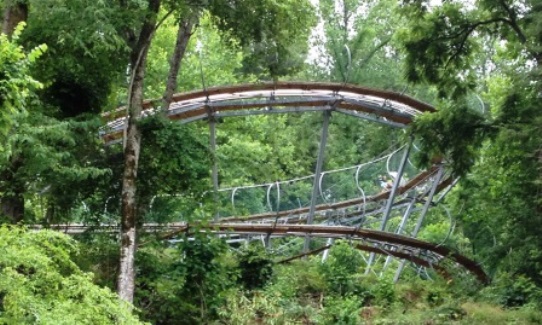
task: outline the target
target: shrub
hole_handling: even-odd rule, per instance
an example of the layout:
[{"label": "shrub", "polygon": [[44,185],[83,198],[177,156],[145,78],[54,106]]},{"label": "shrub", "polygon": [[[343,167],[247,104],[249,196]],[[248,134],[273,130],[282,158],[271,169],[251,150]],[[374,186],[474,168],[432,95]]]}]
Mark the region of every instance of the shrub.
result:
[{"label": "shrub", "polygon": [[1,226],[0,234],[0,324],[141,324],[138,319],[131,314],[131,307],[124,303],[110,290],[93,284],[92,274],[82,272],[72,260],[72,256],[78,253],[78,244],[71,238],[58,232],[47,230],[30,232],[22,228]]}]

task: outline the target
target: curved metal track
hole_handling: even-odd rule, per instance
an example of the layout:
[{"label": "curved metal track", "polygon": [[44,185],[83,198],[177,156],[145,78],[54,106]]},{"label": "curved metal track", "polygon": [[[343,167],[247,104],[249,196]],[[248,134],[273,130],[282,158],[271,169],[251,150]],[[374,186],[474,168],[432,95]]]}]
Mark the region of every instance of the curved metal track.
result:
[{"label": "curved metal track", "polygon": [[[345,84],[298,82],[279,82],[273,83],[250,84],[210,88],[203,91],[196,91],[174,95],[172,102],[166,114],[170,118],[185,123],[212,117],[240,116],[315,111],[326,111],[331,110],[361,118],[387,124],[394,127],[403,127],[411,122],[413,117],[421,113],[434,111],[433,107],[410,97],[398,93]],[[107,144],[121,139],[125,123],[126,109],[121,107],[113,112],[103,114],[108,126],[102,130],[101,135]],[[144,101],[144,109],[143,116],[151,115],[160,109],[153,100]]]},{"label": "curved metal track", "polygon": [[[205,231],[221,234],[236,234],[240,236],[257,236],[278,237],[291,236],[306,237],[345,238],[358,241],[357,248],[372,253],[367,267],[369,271],[375,254],[398,258],[428,268],[432,268],[440,274],[449,276],[445,263],[463,267],[472,273],[483,283],[488,283],[488,278],[479,265],[470,259],[441,245],[434,244],[415,239],[421,227],[428,209],[441,199],[433,200],[436,194],[453,185],[454,179],[445,173],[443,163],[436,160],[434,166],[413,176],[408,180],[401,180],[402,172],[400,166],[393,188],[368,195],[360,186],[358,177],[361,167],[357,167],[355,183],[362,196],[336,202],[327,202],[322,193],[322,176],[330,171],[322,172],[321,167],[327,134],[327,125],[331,111],[388,125],[395,128],[405,128],[418,114],[435,111],[432,106],[399,93],[345,84],[301,82],[279,82],[218,87],[174,95],[173,100],[166,114],[170,119],[185,123],[206,119],[212,124],[217,118],[241,116],[312,112],[324,112],[322,135],[315,174],[299,179],[313,179],[311,206],[301,206],[295,209],[279,210],[279,202],[274,210],[270,200],[271,190],[275,185],[278,198],[280,194],[279,186],[288,181],[244,187],[253,188],[264,186],[267,191],[267,206],[271,212],[246,215],[237,215],[220,218],[210,225],[178,223],[163,225],[145,224],[142,229],[148,232],[157,231],[170,233],[164,237],[170,238],[182,232]],[[103,115],[106,123],[100,134],[107,145],[121,141],[126,121],[126,107]],[[414,229],[409,236],[401,235],[416,203],[423,205]],[[382,214],[380,230],[365,229],[365,218]],[[394,234],[387,224],[393,211],[404,211],[395,215],[403,214],[401,222]],[[155,101],[144,101],[143,117],[154,114],[160,110]],[[79,234],[89,228],[82,225],[56,225],[57,229]],[[351,227],[329,225],[337,216],[355,226]],[[231,201],[235,211],[235,193],[241,188],[231,188]],[[118,231],[116,227],[98,226],[98,231]],[[219,192],[215,165],[214,175],[215,193]],[[405,146],[403,162],[408,162],[409,148]],[[211,147],[214,148],[213,139],[214,125],[211,129]],[[397,279],[404,265],[404,261],[395,275]],[[323,198],[323,203],[317,203],[317,195]],[[386,167],[390,175],[389,160]],[[316,221],[327,225],[315,225]],[[310,254],[306,249],[303,255]]]},{"label": "curved metal track", "polygon": [[[407,260],[419,265],[435,269],[439,273],[445,275],[449,274],[445,265],[446,261],[463,267],[476,276],[477,279],[483,283],[488,283],[489,279],[480,266],[474,261],[444,246],[392,233],[356,227],[309,225],[248,224],[244,223],[194,223],[144,224],[142,231],[161,233],[161,239],[171,239],[183,234],[192,234],[196,232],[208,232],[216,234],[261,235],[271,235],[275,237],[304,237],[309,234],[314,237],[331,238],[344,238],[358,242],[356,248],[366,251]],[[118,233],[120,227],[107,225],[91,227],[80,224],[51,225],[51,229],[59,230],[72,235],[81,234],[91,229],[100,232]]]},{"label": "curved metal track", "polygon": [[[301,217],[309,212],[309,207],[302,207],[302,208],[257,214],[246,216],[237,216],[222,218],[221,221],[226,222],[253,221],[275,221],[285,219],[291,219],[292,216],[296,216],[297,222],[305,218]],[[372,202],[384,201],[390,198],[390,191],[384,191],[375,195],[363,198],[359,198],[332,203],[320,204],[315,206],[315,211],[331,211],[359,206],[361,204],[366,204]],[[415,187],[425,183],[432,177],[437,170],[437,166],[422,172],[411,179],[404,185],[398,188],[396,195],[404,194]],[[439,183],[437,190],[438,192],[450,185],[453,179],[451,178],[447,178]]]}]

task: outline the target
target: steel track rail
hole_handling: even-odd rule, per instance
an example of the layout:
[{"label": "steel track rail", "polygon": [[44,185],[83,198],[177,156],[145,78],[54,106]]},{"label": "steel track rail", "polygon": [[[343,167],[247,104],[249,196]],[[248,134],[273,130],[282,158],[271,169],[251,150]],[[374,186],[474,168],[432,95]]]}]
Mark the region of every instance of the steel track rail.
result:
[{"label": "steel track rail", "polygon": [[[247,224],[241,223],[212,223],[208,224],[200,223],[171,223],[166,225],[148,224],[143,226],[143,231],[161,233],[161,239],[166,240],[185,234],[191,234],[199,232],[205,232],[217,234],[258,234],[265,235],[303,237],[309,234],[314,237],[331,238],[347,238],[351,240],[360,240],[372,243],[379,243],[379,247],[361,244],[360,249],[367,251],[384,254],[404,259],[425,267],[439,265],[426,260],[420,261],[421,252],[428,252],[434,255],[436,261],[450,260],[468,270],[481,282],[485,284],[489,283],[489,279],[481,267],[473,260],[447,247],[400,235],[381,231],[356,227],[334,226],[308,225]],[[105,225],[92,227],[81,225],[58,224],[49,227],[70,234],[80,234],[91,229],[104,232],[118,233],[118,226],[109,226]],[[389,249],[385,246],[394,246],[399,249]],[[34,225],[34,229],[41,228]]]},{"label": "steel track rail", "polygon": [[[421,113],[435,111],[432,106],[399,93],[346,84],[303,82],[279,82],[275,83],[248,84],[231,86],[217,87],[174,95],[170,106],[166,113],[171,120],[192,121],[209,117],[209,113],[217,117],[228,112],[259,108],[261,111],[250,111],[243,115],[268,114],[275,114],[284,108],[284,113],[295,112],[297,107],[303,107],[303,110],[335,110],[362,118],[373,116],[385,122],[398,127],[407,125],[412,122],[414,116]],[[107,124],[100,134],[106,143],[112,143],[121,137],[125,121],[126,107],[121,107],[112,112],[102,115]],[[155,105],[160,101],[146,100],[143,105],[143,116],[152,115],[160,109]]]},{"label": "steel track rail", "polygon": [[[303,214],[309,212],[309,207],[300,208],[275,212],[264,213],[247,216],[237,216],[223,218],[219,219],[223,222],[252,221],[277,218]],[[336,209],[352,207],[357,205],[371,202],[375,202],[388,199],[391,191],[385,191],[373,196],[362,198],[358,198],[339,202],[330,204],[320,204],[315,206],[315,211],[336,210]],[[438,167],[435,166],[421,173],[412,178],[408,183],[403,186],[399,187],[397,194],[403,194],[414,188],[414,187],[430,177],[434,174]]]}]

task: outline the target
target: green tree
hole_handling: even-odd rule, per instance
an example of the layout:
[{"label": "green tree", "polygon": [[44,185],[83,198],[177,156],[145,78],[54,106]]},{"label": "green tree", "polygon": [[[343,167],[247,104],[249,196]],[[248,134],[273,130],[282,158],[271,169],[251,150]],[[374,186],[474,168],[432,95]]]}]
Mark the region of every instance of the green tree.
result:
[{"label": "green tree", "polygon": [[[147,63],[147,57],[151,42],[160,22],[158,17],[162,4],[162,0],[150,0],[141,7],[142,19],[140,24],[136,26],[126,25],[123,29],[126,43],[130,50],[130,80],[128,90],[127,117],[127,124],[124,140],[124,167],[122,189],[121,208],[121,236],[122,240],[119,279],[118,284],[119,292],[123,298],[129,301],[133,300],[134,280],[134,259],[136,246],[137,201],[136,199],[138,166],[141,147],[141,130],[137,124],[141,116],[144,96],[144,82]],[[294,39],[291,37],[303,28],[308,29],[312,10],[298,8],[312,8],[307,3],[306,7],[293,2],[286,6],[280,5],[272,1],[262,3],[248,2],[241,6],[236,6],[228,1],[211,1],[207,8],[216,19],[216,23],[222,31],[231,33],[243,44],[249,44],[253,39],[256,43],[269,39],[274,46],[275,53],[279,53],[279,49],[285,48]],[[297,24],[294,34],[286,33],[277,33],[278,30],[286,30],[283,24],[290,24],[291,20]],[[128,13],[133,11],[132,4],[125,1],[120,1],[120,12]],[[183,10],[182,2],[170,5],[170,12]],[[280,70],[269,68],[269,72],[273,75],[283,74]],[[300,11],[304,12],[294,20],[289,19]],[[164,2],[165,7],[171,4]],[[270,14],[264,17],[261,13]],[[177,58],[182,61],[182,56]],[[267,16],[271,19],[263,19]]]},{"label": "green tree", "polygon": [[262,288],[266,285],[272,276],[273,268],[272,269],[273,261],[267,256],[263,250],[259,250],[254,246],[248,246],[239,254],[239,268],[240,270],[239,281],[246,289],[251,290]]},{"label": "green tree", "polygon": [[[24,211],[24,222],[53,223],[72,219],[72,209],[80,207],[86,198],[93,195],[95,187],[93,183],[108,174],[108,169],[96,164],[102,157],[100,150],[102,144],[96,136],[100,122],[96,120],[86,121],[61,121],[43,114],[37,110],[26,116],[16,120],[18,124],[13,130],[6,142],[11,148],[10,159],[0,164],[0,170],[2,175],[1,187],[5,194],[4,199],[7,207],[17,208],[19,212],[18,217],[22,220]],[[6,217],[11,215],[4,210]],[[11,217],[11,222],[16,221]]]},{"label": "green tree", "polygon": [[[19,45],[18,41],[24,27],[24,23],[21,23],[14,32],[12,40],[9,40],[6,34],[0,35],[0,101],[2,111],[0,118],[1,135],[4,141],[9,134],[17,116],[27,114],[29,103],[35,97],[35,91],[43,87],[43,85],[30,76],[30,68],[48,47],[43,44],[26,53],[23,48]],[[8,155],[10,148],[3,145],[2,147],[3,159]]]},{"label": "green tree", "polygon": [[[12,37],[26,48],[38,47],[42,43],[48,44],[47,49],[40,59],[40,65],[33,65],[28,74],[45,86],[33,92],[34,96],[24,104],[29,114],[14,116],[15,125],[4,143],[11,148],[11,155],[8,160],[1,163],[3,201],[6,205],[4,210],[5,214],[12,215],[11,221],[20,221],[24,216],[27,221],[52,222],[73,217],[72,209],[80,209],[89,197],[94,195],[95,186],[107,171],[108,166],[97,168],[103,156],[102,149],[96,134],[101,123],[94,114],[101,112],[109,103],[118,104],[109,96],[125,70],[128,52],[117,32],[118,27],[129,23],[126,17],[118,16],[117,6],[111,1],[58,0],[44,1],[4,1],[5,10],[4,27],[13,25],[13,19],[26,21],[28,26],[23,33],[17,32]],[[12,12],[23,10],[24,14],[11,15]],[[5,30],[10,36],[14,30]]]},{"label": "green tree", "polygon": [[[32,92],[31,100],[18,104],[19,108],[25,108],[29,113],[16,115],[16,127],[12,129],[5,143],[11,148],[11,156],[0,164],[3,191],[4,213],[10,216],[11,221],[21,221],[24,215],[27,221],[52,222],[67,219],[72,209],[77,209],[84,205],[84,200],[93,195],[94,184],[107,173],[107,167],[99,169],[96,164],[103,157],[96,133],[101,122],[92,115],[101,112],[111,100],[109,95],[122,72],[127,52],[116,35],[116,29],[111,23],[112,15],[115,11],[104,2],[88,2],[77,0],[60,1],[5,1],[5,20],[10,15],[9,10],[24,7],[25,13],[23,17],[29,25],[23,33],[15,32],[13,39],[28,48],[37,47],[44,43],[48,44],[47,49],[40,59],[39,65],[32,65],[27,74],[40,81],[45,86]],[[29,92],[20,91],[22,97]],[[102,20],[95,19],[98,14]]]},{"label": "green tree", "polygon": [[331,248],[330,251],[329,258],[320,266],[320,270],[328,286],[329,292],[342,296],[346,296],[354,294],[364,294],[359,290],[361,289],[358,282],[359,279],[356,276],[360,271],[363,264],[363,258],[358,250],[354,248],[346,241],[340,241]]},{"label": "green tree", "polygon": [[[397,55],[393,43],[393,37],[401,19],[396,10],[397,6],[395,1],[341,1],[340,6],[334,1],[320,1],[319,7],[323,22],[324,34],[316,41],[322,51],[322,56],[327,59],[325,65],[329,72],[329,77],[332,81],[345,82],[374,86],[379,83],[388,83],[384,88],[388,88],[394,84],[402,81],[396,70],[390,68],[400,64],[396,59]],[[379,73],[387,73],[386,78],[379,77]]]},{"label": "green tree", "polygon": [[308,49],[308,39],[311,29],[316,22],[313,6],[307,1],[284,0],[279,4],[269,0],[259,1],[245,1],[242,6],[238,6],[235,1],[227,0],[214,0],[210,2],[209,10],[212,15],[212,20],[217,27],[239,43],[244,50],[243,65],[244,72],[272,78],[274,80],[281,76],[290,75],[298,71],[303,65]]},{"label": "green tree", "polygon": [[116,107],[125,97],[118,99],[113,97],[115,88],[124,83],[128,57],[128,49],[117,31],[122,25],[132,23],[122,16],[115,1],[59,0],[47,0],[43,1],[28,1],[29,6],[28,27],[22,37],[24,44],[34,45],[44,43],[48,45],[48,50],[37,67],[33,71],[33,75],[47,86],[39,95],[44,107],[41,109],[49,115],[63,120],[68,117],[76,117],[84,113],[98,114],[109,108]]},{"label": "green tree", "polygon": [[204,191],[209,190],[210,153],[208,149],[208,138],[198,133],[198,129],[185,125],[181,125],[158,115],[144,120],[141,124],[143,138],[138,185],[139,190],[138,197],[139,211],[144,215],[146,209],[153,197],[163,195],[181,195],[187,200],[193,201],[192,208],[197,207]]},{"label": "green tree", "polygon": [[144,317],[155,324],[192,324],[208,322],[217,318],[217,309],[224,304],[228,291],[236,285],[237,265],[235,260],[228,251],[224,241],[202,234],[197,234],[193,239],[183,238],[176,247],[165,249],[159,246],[154,248],[147,247],[138,252],[138,276],[135,302],[141,307]]},{"label": "green tree", "polygon": [[[440,155],[450,160],[457,174],[465,175],[470,170],[458,193],[456,211],[461,211],[464,227],[480,257],[488,261],[488,265],[495,273],[498,269],[525,275],[539,283],[542,261],[539,238],[541,214],[540,209],[540,138],[533,135],[538,132],[540,120],[539,94],[540,90],[541,30],[538,22],[542,13],[542,3],[538,1],[479,0],[472,5],[459,1],[449,1],[437,6],[426,1],[404,1],[403,11],[409,22],[402,35],[407,61],[406,75],[410,82],[435,84],[442,99],[440,110],[436,116],[420,118],[413,129],[424,137],[423,151],[432,155]],[[469,105],[469,94],[472,90],[483,96],[482,114],[473,111],[473,104]]]}]

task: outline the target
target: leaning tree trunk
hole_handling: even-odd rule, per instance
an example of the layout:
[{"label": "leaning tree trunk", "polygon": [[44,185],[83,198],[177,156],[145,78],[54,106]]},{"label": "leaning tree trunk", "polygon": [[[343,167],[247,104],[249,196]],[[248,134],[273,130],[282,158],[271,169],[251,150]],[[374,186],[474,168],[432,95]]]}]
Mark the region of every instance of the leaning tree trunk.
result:
[{"label": "leaning tree trunk", "polygon": [[162,100],[162,111],[166,112],[172,100],[173,95],[177,88],[177,78],[188,43],[192,35],[193,26],[198,22],[198,13],[190,14],[187,18],[181,20],[179,24],[175,47],[171,58],[170,59],[170,67],[165,91]]},{"label": "leaning tree trunk", "polygon": [[7,35],[11,37],[16,27],[19,23],[27,20],[28,14],[28,5],[25,3],[20,3],[19,2],[9,5],[5,8],[2,23],[2,33]]},{"label": "leaning tree trunk", "polygon": [[121,231],[120,266],[117,287],[118,294],[123,300],[133,303],[135,284],[135,256],[137,247],[136,238],[137,210],[136,194],[137,188],[137,175],[141,141],[141,131],[136,123],[141,115],[143,105],[144,93],[143,95],[145,70],[148,51],[155,28],[157,15],[160,7],[160,0],[149,0],[149,12],[140,30],[137,40],[132,48],[131,61],[131,80],[128,91],[129,100],[128,105],[127,128],[124,153],[124,169],[122,182],[121,219]]}]

